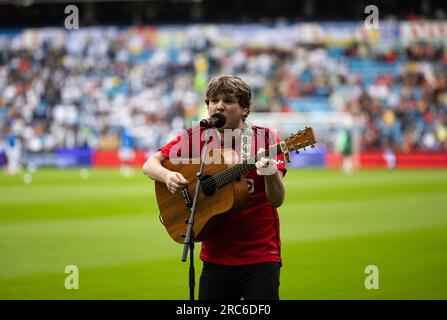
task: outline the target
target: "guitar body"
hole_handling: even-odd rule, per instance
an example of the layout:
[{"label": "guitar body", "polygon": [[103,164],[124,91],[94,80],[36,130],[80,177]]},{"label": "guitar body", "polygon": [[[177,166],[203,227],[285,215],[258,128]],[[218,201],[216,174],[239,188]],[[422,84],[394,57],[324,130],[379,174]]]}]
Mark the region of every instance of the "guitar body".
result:
[{"label": "guitar body", "polygon": [[[191,206],[193,201],[196,184],[196,174],[200,167],[198,159],[184,159],[183,163],[174,163],[169,160],[165,160],[162,165],[169,170],[181,173],[189,182],[186,188],[182,191],[180,190],[173,194],[169,191],[164,183],[156,181],[155,186],[156,196],[162,221],[172,239],[179,243],[184,243],[184,239],[187,229],[187,223],[190,216],[190,208],[185,200],[186,193]],[[241,176],[240,178],[232,181],[214,190],[211,195],[209,190],[201,189],[198,200],[193,229],[194,241],[199,242],[211,237],[219,226],[219,222],[225,218],[224,212],[245,206],[248,201],[248,188],[245,176]],[[213,175],[221,171],[229,168],[237,163],[237,155],[232,149],[214,149],[209,152],[205,162],[202,178],[202,187],[209,185]]]}]

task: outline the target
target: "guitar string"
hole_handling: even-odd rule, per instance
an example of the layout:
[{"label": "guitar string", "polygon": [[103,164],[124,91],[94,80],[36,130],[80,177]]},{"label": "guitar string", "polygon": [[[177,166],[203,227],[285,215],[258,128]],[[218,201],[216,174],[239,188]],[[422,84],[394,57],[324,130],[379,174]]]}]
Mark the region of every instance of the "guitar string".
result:
[{"label": "guitar string", "polygon": [[[191,136],[198,131],[199,131],[199,133],[202,128],[199,126],[195,126],[190,129],[190,132],[187,131],[183,134],[186,134],[186,137]],[[188,185],[187,190],[188,193],[192,192],[192,189],[195,189],[194,186],[190,187]],[[228,169],[224,169],[216,173],[216,175],[226,170]],[[206,130],[200,133],[203,135],[204,132],[206,132]],[[205,183],[201,186],[205,187],[206,183]],[[211,137],[213,137],[212,135]]]},{"label": "guitar string", "polygon": [[[225,180],[232,178],[233,175],[239,172],[241,174],[248,169],[248,171],[252,169],[246,165],[250,166],[249,162],[245,162],[243,163],[238,165],[234,167],[230,168],[223,169],[219,171],[215,174],[213,176],[214,179],[206,179],[201,187],[205,189],[213,185],[213,184],[222,185],[226,184],[228,182]],[[188,192],[192,192],[195,188],[192,186],[193,187],[188,187]]]},{"label": "guitar string", "polygon": [[[227,169],[223,169],[215,174],[214,177],[221,174],[222,173],[226,171],[224,170],[228,170],[227,174],[223,173],[225,174],[221,177],[219,178],[222,179],[218,181],[220,184],[222,181],[222,183],[233,174],[234,171],[229,170]],[[197,126],[192,128],[190,134],[186,133],[191,136],[194,133],[198,131],[202,128]],[[208,183],[204,182],[203,187],[204,188],[208,187],[213,184],[213,180],[210,180]],[[187,190],[189,192],[191,192],[190,188],[192,188],[196,189],[193,187],[189,188],[189,186]],[[216,131],[215,129],[213,133],[217,132]],[[266,153],[268,157],[268,152],[266,152]],[[242,174],[244,170],[242,168]],[[256,161],[257,161],[256,157],[255,160]],[[246,168],[249,169],[250,171],[250,168]],[[203,131],[206,132],[206,131],[207,130]],[[248,159],[251,160],[251,159],[252,158]],[[215,182],[216,183],[218,182],[217,181]],[[235,169],[238,170],[240,169]]]},{"label": "guitar string", "polygon": [[[238,173],[236,172],[241,171],[241,175],[246,169],[251,169],[246,167],[249,163],[244,163],[231,168],[229,168],[223,169],[217,172],[212,176],[214,179],[206,179],[202,185],[202,188],[206,189],[214,184],[221,185],[225,184],[226,180],[227,179],[231,178],[233,174]],[[196,188],[193,186],[189,187],[188,188],[187,192],[191,192]]]},{"label": "guitar string", "polygon": [[[213,185],[219,185],[221,186],[233,180],[238,176],[244,174],[244,171],[247,172],[254,168],[250,166],[254,165],[254,163],[249,164],[248,162],[253,162],[251,161],[258,162],[257,157],[261,154],[256,154],[248,159],[248,160],[239,165],[237,165],[231,168],[222,169],[213,175],[213,179],[209,179],[205,180],[202,186],[202,189],[205,189]],[[277,149],[277,153],[279,154],[283,153],[280,148],[280,144],[277,144],[264,151],[264,154],[260,156],[269,156],[270,150]],[[196,190],[194,186],[189,187],[188,185],[187,190],[188,194]]]},{"label": "guitar string", "polygon": [[[222,186],[231,181],[238,176],[239,176],[251,170],[253,163],[249,164],[247,163],[252,161],[256,162],[259,154],[258,154],[251,157],[245,161],[241,164],[230,168],[223,169],[214,174],[213,179],[206,179],[202,185],[202,188],[205,189],[213,185],[218,185]],[[190,132],[185,133],[190,136],[198,131],[202,128],[200,126],[196,126],[191,128]],[[280,144],[276,144],[264,152],[264,156],[269,156],[270,149],[279,148]],[[188,194],[195,190],[195,186],[188,186],[187,189]],[[278,150],[279,154],[283,152]]]},{"label": "guitar string", "polygon": [[[253,161],[256,162],[259,156],[269,156],[270,150],[278,147],[278,144],[270,148],[263,153],[265,154],[258,154],[253,156],[242,164],[228,169],[224,169],[220,171],[213,176],[216,183],[223,185],[234,179],[235,177],[239,176],[252,169],[255,163],[248,163]],[[213,184],[212,180],[208,183],[204,183],[204,188],[208,187]]]},{"label": "guitar string", "polygon": [[[208,179],[203,182],[202,188],[205,189],[213,185],[213,184],[218,185],[223,185],[231,181],[236,177],[244,174],[244,171],[247,172],[253,169],[254,163],[248,163],[253,161],[257,163],[259,154],[253,156],[246,161],[241,164],[235,166],[235,167],[223,169],[214,174],[212,180]],[[270,149],[278,148],[279,144],[276,145],[263,152],[265,153],[260,156],[266,156],[268,157],[270,153]],[[196,189],[192,186],[187,188],[187,192],[190,193]]]},{"label": "guitar string", "polygon": [[[210,179],[205,181],[203,185],[203,188],[207,188],[213,185],[214,184],[219,184],[223,185],[227,183],[226,180],[232,178],[230,177],[239,171],[241,171],[242,175],[245,170],[249,171],[251,169],[249,168],[244,168],[240,166],[237,166],[235,170],[235,167],[231,168],[226,168],[219,171],[215,174],[213,175],[214,179]],[[190,189],[196,189],[193,187],[189,188],[189,186],[187,190],[189,192],[193,191]],[[242,162],[246,164],[246,161]],[[216,178],[214,178],[218,176],[220,177]],[[216,132],[216,130],[213,131]]]},{"label": "guitar string", "polygon": [[[253,169],[251,167],[253,164],[248,163],[248,161],[243,161],[245,162],[241,164],[231,168],[224,169],[218,172],[213,176],[214,178],[214,182],[213,184],[213,180],[207,181],[208,179],[204,181],[203,188],[211,187],[214,184],[222,184],[223,185],[227,183],[232,180],[233,180],[233,175],[242,175],[245,171]],[[249,159],[250,161],[253,157],[255,162],[257,161],[257,154]],[[268,156],[270,150],[268,150],[264,152],[264,156]],[[192,188],[188,188],[188,192],[192,192],[193,186]],[[273,145],[272,149],[275,147]],[[225,180],[229,179],[229,181]]]},{"label": "guitar string", "polygon": [[[212,177],[215,179],[209,179],[205,180],[203,184],[202,183],[201,188],[206,189],[214,185],[219,185],[219,187],[226,184],[227,183],[232,180],[233,180],[233,176],[238,176],[243,175],[244,171],[251,170],[251,168],[245,166],[251,166],[248,164],[241,164],[240,166],[222,170],[217,173]],[[195,190],[194,186],[190,187],[188,187],[187,191],[191,193]]]},{"label": "guitar string", "polygon": [[[276,144],[267,150],[265,150],[263,154],[257,154],[253,156],[247,161],[245,161],[241,164],[234,167],[221,170],[214,174],[214,179],[208,181],[206,180],[202,186],[203,189],[207,188],[215,184],[215,185],[220,184],[221,186],[233,180],[238,176],[244,174],[244,170],[246,172],[250,171],[253,167],[255,163],[247,163],[252,161],[257,162],[258,156],[269,156],[270,150],[277,149],[277,153],[279,154],[283,153],[280,148],[280,144]],[[187,188],[188,193],[192,192],[195,188],[192,186]]]}]

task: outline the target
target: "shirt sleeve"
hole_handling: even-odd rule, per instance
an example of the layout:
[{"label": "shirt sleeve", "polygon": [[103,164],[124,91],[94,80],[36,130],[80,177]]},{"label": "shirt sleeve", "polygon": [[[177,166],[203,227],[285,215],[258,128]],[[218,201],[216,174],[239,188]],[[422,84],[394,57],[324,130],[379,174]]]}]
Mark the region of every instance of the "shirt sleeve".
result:
[{"label": "shirt sleeve", "polygon": [[182,139],[182,133],[175,138],[169,142],[164,146],[158,149],[161,153],[164,158],[169,159],[171,158],[171,150],[175,149],[177,149],[173,147],[179,147],[181,143]]}]

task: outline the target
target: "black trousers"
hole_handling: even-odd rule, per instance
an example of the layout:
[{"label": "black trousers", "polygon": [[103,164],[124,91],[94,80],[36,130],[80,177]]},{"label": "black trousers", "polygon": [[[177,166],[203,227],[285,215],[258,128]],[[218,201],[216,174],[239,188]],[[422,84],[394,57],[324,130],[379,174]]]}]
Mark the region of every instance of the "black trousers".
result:
[{"label": "black trousers", "polygon": [[276,262],[261,263],[248,265],[236,266],[228,266],[215,264],[204,262],[199,287],[199,300],[240,300],[242,297],[245,300],[279,300],[280,268],[280,263]]}]

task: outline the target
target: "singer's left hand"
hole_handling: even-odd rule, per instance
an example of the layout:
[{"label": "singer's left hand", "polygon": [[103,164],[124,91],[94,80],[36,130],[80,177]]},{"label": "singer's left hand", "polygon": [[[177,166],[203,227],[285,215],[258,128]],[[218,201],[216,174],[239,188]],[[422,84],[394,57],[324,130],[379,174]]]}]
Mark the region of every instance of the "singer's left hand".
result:
[{"label": "singer's left hand", "polygon": [[[277,167],[273,160],[265,157],[261,157],[256,163],[257,173],[259,175],[267,176],[275,174],[277,171]],[[262,148],[260,148],[258,152],[258,153],[262,153],[266,150]]]}]

